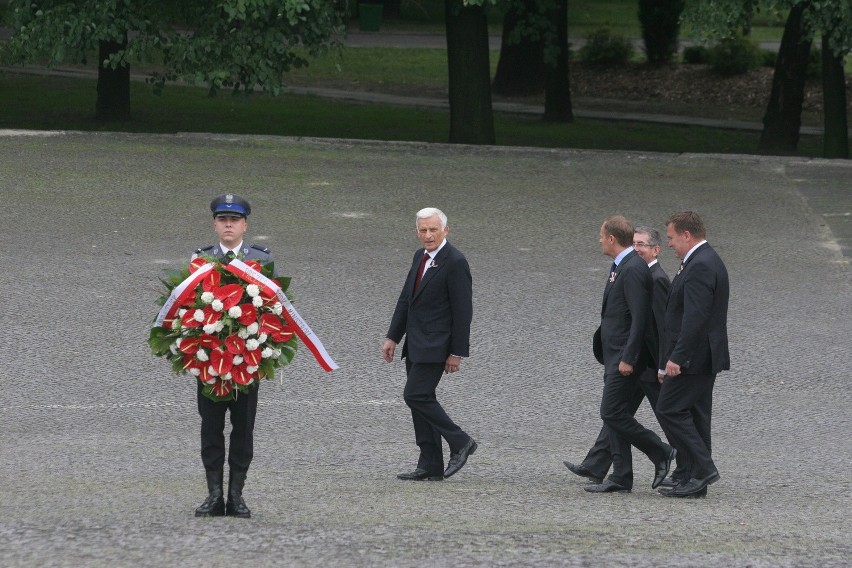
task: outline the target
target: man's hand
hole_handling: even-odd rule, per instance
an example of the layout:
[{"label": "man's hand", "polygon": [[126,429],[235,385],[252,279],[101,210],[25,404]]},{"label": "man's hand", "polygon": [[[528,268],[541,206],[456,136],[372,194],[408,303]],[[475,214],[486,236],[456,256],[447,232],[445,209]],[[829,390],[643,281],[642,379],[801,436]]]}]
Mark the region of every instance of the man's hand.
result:
[{"label": "man's hand", "polygon": [[623,376],[628,376],[633,373],[633,366],[623,361],[620,361],[618,369],[619,373]]},{"label": "man's hand", "polygon": [[673,377],[678,376],[681,372],[681,366],[669,360],[666,365],[665,372],[666,376]]},{"label": "man's hand", "polygon": [[397,343],[390,339],[386,339],[382,347],[382,355],[386,362],[392,362],[393,360]]},{"label": "man's hand", "polygon": [[449,355],[445,363],[445,373],[452,373],[460,370],[461,357],[453,355]]}]

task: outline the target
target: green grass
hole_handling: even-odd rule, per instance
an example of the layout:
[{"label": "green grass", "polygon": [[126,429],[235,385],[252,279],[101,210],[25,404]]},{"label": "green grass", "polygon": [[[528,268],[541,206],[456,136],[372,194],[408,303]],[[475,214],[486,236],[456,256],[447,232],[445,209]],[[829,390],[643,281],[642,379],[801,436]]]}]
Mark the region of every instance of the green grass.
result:
[{"label": "green grass", "polygon": [[[132,120],[128,122],[100,122],[93,119],[95,80],[40,77],[6,74],[0,80],[0,128],[18,129],[149,132],[154,133],[199,132],[442,142],[448,138],[449,117],[446,111],[334,102],[312,97],[284,96],[274,98],[261,95],[237,98],[226,93],[214,98],[206,97],[206,89],[169,86],[159,98],[143,83],[133,83],[131,87]],[[692,127],[579,119],[573,124],[544,124],[536,118],[497,113],[495,119],[498,145],[615,150],[712,153],[754,153],[759,133]],[[800,154],[816,157],[821,153],[820,138],[804,136],[800,144]]]}]

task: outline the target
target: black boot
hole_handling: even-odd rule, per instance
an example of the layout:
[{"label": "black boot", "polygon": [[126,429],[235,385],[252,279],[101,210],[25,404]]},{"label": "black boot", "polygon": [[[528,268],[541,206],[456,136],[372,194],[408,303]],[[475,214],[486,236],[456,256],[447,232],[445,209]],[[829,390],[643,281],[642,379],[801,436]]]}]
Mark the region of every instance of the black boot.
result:
[{"label": "black boot", "polygon": [[209,495],[205,500],[195,511],[195,517],[212,517],[225,515],[225,504],[223,490],[223,471],[206,471],[206,476]]},{"label": "black boot", "polygon": [[230,471],[229,476],[229,488],[227,505],[226,509],[227,515],[242,518],[251,518],[251,512],[245,503],[242,497],[242,492],[246,478],[246,472],[240,472]]}]

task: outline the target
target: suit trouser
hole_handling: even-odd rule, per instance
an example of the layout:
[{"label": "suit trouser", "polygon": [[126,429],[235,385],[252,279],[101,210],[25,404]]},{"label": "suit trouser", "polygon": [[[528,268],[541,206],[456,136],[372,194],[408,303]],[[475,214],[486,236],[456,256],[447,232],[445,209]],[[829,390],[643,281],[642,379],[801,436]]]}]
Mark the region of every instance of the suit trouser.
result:
[{"label": "suit trouser", "polygon": [[658,402],[658,418],[664,431],[675,447],[686,454],[689,466],[689,478],[704,478],[717,471],[711,456],[711,431],[712,395],[716,374],[692,375],[682,374],[676,377],[665,377]]},{"label": "suit trouser", "polygon": [[436,398],[436,390],[444,371],[445,363],[413,363],[406,359],[407,380],[404,390],[404,400],[411,410],[416,442],[421,451],[417,467],[435,474],[443,474],[444,468],[442,438],[446,439],[452,453],[462,449],[470,437],[450,419]]},{"label": "suit trouser", "polygon": [[[612,455],[610,449],[610,430],[604,425],[594,443],[581,463],[587,469],[597,477],[604,479],[612,464]],[[632,416],[636,413],[643,399],[646,397],[656,417],[656,408],[661,386],[657,379],[657,369],[647,369],[641,379],[637,381],[629,406]],[[677,479],[686,476],[686,456],[676,455],[677,467],[673,474]]]},{"label": "suit trouser", "polygon": [[609,478],[614,482],[632,488],[633,479],[631,445],[644,452],[654,464],[664,460],[668,457],[669,447],[652,431],[642,426],[631,413],[631,404],[638,380],[636,372],[626,377],[617,373],[604,375],[604,390],[601,403],[601,416],[610,434],[610,449],[613,461],[613,470]]},{"label": "suit trouser", "polygon": [[223,471],[225,459],[225,446],[224,433],[226,412],[230,411],[230,419],[232,426],[228,456],[229,470],[236,472],[247,472],[253,457],[253,431],[256,417],[259,385],[255,385],[248,394],[238,393],[236,400],[218,402],[210,400],[202,394],[204,385],[198,380],[198,411],[201,417],[201,458],[206,471]]}]

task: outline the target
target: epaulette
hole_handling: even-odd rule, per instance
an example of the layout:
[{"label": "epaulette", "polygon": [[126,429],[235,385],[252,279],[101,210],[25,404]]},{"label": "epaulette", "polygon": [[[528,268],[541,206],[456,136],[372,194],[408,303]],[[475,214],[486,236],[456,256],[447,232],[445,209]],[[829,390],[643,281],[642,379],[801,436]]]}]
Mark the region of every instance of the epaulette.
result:
[{"label": "epaulette", "polygon": [[255,249],[267,254],[271,254],[269,248],[262,245],[256,244],[251,244],[250,246]]},{"label": "epaulette", "polygon": [[206,247],[196,249],[195,254],[199,255],[207,252],[213,249],[215,245],[211,245]]}]

